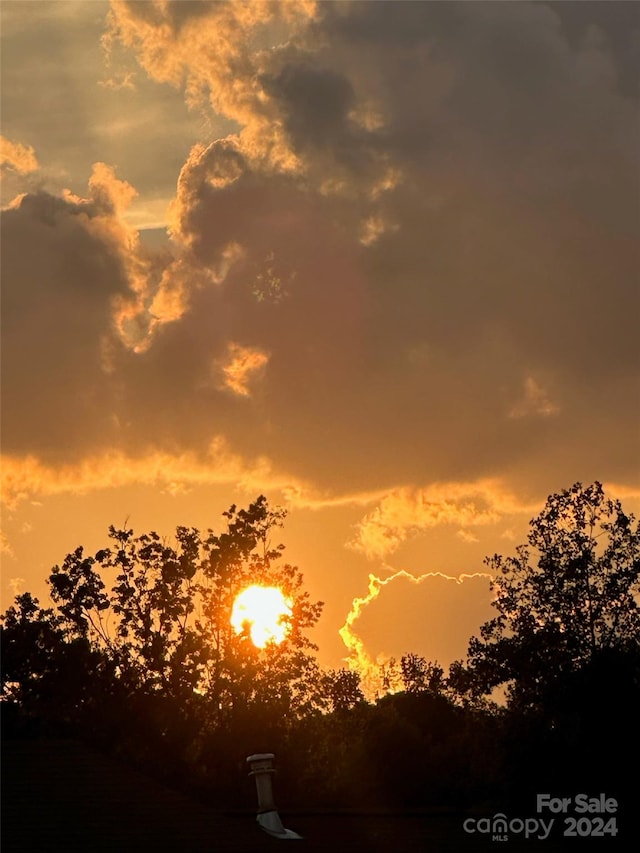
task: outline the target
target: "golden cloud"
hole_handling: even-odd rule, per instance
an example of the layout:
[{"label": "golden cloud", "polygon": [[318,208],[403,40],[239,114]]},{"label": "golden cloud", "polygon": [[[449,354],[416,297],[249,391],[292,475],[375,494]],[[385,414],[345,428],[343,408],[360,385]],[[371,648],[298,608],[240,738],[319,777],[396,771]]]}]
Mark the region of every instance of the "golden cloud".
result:
[{"label": "golden cloud", "polygon": [[3,167],[8,167],[14,170],[20,174],[27,174],[37,170],[39,166],[33,147],[24,145],[20,143],[11,141],[0,135],[0,165]]},{"label": "golden cloud", "polygon": [[520,501],[498,481],[488,479],[470,483],[442,483],[422,488],[406,487],[393,490],[383,497],[377,507],[363,518],[356,527],[356,534],[348,546],[371,559],[381,559],[397,550],[409,537],[441,525],[455,525],[464,529],[460,537],[472,542],[473,534],[466,528],[497,523],[504,515],[530,513],[537,509],[538,505]]},{"label": "golden cloud", "polygon": [[242,2],[214,4],[195,11],[193,6],[183,13],[177,6],[155,0],[142,6],[113,0],[108,19],[109,28],[103,42],[108,54],[116,43],[133,50],[140,64],[151,79],[178,87],[184,86],[186,98],[194,106],[208,98],[214,110],[241,125],[244,146],[249,153],[285,170],[297,167],[297,158],[287,144],[258,80],[270,55],[271,38],[269,27],[286,24],[290,37],[316,15],[316,4],[305,0],[292,0],[286,3],[252,3]]},{"label": "golden cloud", "polygon": [[114,450],[89,455],[78,463],[62,465],[47,464],[34,455],[5,455],[1,457],[0,498],[2,505],[13,511],[25,499],[38,506],[43,498],[64,494],[83,494],[102,489],[120,488],[137,484],[157,486],[172,494],[180,494],[195,486],[229,484],[248,490],[276,491],[283,495],[285,504],[292,508],[318,510],[340,507],[365,507],[384,498],[385,491],[347,493],[339,495],[318,492],[313,486],[285,473],[276,471],[268,457],[261,455],[249,461],[233,451],[224,437],[218,436],[211,441],[205,456],[190,452],[176,453],[157,451],[137,456]]},{"label": "golden cloud", "polygon": [[225,359],[218,365],[222,376],[222,386],[239,396],[250,397],[250,385],[262,372],[269,360],[269,355],[257,348],[247,347],[231,342],[228,347]]},{"label": "golden cloud", "polygon": [[49,465],[34,456],[6,456],[2,458],[1,492],[3,505],[13,510],[23,500],[66,494],[81,494],[96,490],[123,487],[135,484],[156,485],[176,491],[182,487],[210,484],[233,484],[250,490],[270,488],[279,489],[291,484],[291,480],[274,474],[269,460],[262,456],[248,462],[231,451],[223,437],[213,439],[205,456],[189,452],[174,454],[158,451],[135,457],[115,450],[88,456],[77,464]]},{"label": "golden cloud", "polygon": [[151,261],[143,252],[138,231],[127,219],[127,213],[138,192],[130,183],[117,177],[113,167],[102,162],[95,162],[88,183],[88,198],[80,197],[68,190],[63,191],[62,196],[78,216],[78,220],[85,230],[99,241],[118,262],[128,286],[128,292],[113,297],[111,306],[113,325],[121,342],[129,349],[138,352],[144,351],[151,343],[153,329],[160,321],[151,317],[147,308],[152,298]]}]

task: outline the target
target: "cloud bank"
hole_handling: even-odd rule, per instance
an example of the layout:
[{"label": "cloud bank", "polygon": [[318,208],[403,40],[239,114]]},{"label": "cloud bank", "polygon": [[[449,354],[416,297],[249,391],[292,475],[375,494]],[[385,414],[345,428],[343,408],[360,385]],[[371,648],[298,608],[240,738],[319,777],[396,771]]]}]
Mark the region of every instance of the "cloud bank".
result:
[{"label": "cloud bank", "polygon": [[[174,87],[193,108],[223,119],[234,129],[225,136],[195,141],[177,177],[167,249],[147,250],[126,218],[136,190],[109,165],[94,165],[86,196],[32,190],[3,212],[3,451],[18,465],[34,458],[48,471],[115,453],[128,459],[185,454],[207,466],[210,442],[218,435],[237,459],[267,459],[271,470],[334,495],[384,490],[391,494],[357,534],[365,553],[381,555],[410,529],[450,520],[419,497],[431,484],[499,480],[538,496],[577,479],[609,479],[632,485],[638,482],[637,230],[638,219],[637,92],[632,85],[631,33],[601,11],[569,13],[562,4],[300,3],[112,2],[105,44],[112,57],[125,50],[150,80]],[[450,504],[453,521],[464,529],[480,522],[491,506],[467,517],[466,502]],[[25,170],[32,152],[16,143],[4,156]],[[393,522],[393,501],[405,504],[402,524]]]}]

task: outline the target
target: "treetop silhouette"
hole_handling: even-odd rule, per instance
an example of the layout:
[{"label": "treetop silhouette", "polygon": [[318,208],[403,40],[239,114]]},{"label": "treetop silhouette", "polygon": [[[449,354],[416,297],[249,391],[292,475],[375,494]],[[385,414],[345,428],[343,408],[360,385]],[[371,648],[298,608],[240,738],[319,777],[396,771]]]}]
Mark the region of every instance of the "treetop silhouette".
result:
[{"label": "treetop silhouette", "polygon": [[[3,669],[6,683],[36,681],[41,662],[33,659],[40,649],[52,657],[78,643],[103,662],[103,667],[118,683],[118,689],[147,694],[159,693],[188,707],[196,702],[206,706],[213,725],[220,725],[250,705],[264,703],[294,717],[304,709],[322,702],[312,644],[305,632],[318,621],[323,604],[310,602],[299,568],[281,561],[284,545],[273,546],[270,537],[282,524],[286,512],[271,509],[262,495],[246,509],[231,508],[225,513],[226,529],[219,533],[178,526],[174,545],[167,544],[154,532],[135,536],[132,529],[108,528],[112,545],[88,557],[81,546],[67,556],[61,566],[54,566],[48,581],[55,610],[42,610],[31,596],[20,596],[4,617],[6,656]],[[278,587],[292,603],[287,635],[283,641],[257,650],[246,632],[238,634],[231,625],[230,616],[235,596],[250,583]],[[28,626],[32,643],[28,654],[19,630]],[[20,638],[23,657],[20,664],[12,652]]]},{"label": "treetop silhouette", "polygon": [[549,497],[543,510],[532,522],[527,544],[517,548],[515,556],[505,557],[497,554],[484,561],[496,573],[492,586],[497,615],[480,628],[480,637],[470,639],[467,674],[476,693],[488,693],[498,685],[507,685],[508,700],[515,705],[535,706],[541,702],[556,683],[582,669],[614,655],[638,655],[640,650],[640,530],[633,516],[624,512],[619,501],[606,497],[602,485],[597,482],[587,486],[577,483],[569,489]]}]

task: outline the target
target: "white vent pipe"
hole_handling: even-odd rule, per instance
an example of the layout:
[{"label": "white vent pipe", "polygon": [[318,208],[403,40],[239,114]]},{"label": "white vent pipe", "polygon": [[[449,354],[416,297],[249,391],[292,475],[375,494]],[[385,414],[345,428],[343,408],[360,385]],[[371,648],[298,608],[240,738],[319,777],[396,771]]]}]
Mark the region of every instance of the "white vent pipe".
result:
[{"label": "white vent pipe", "polygon": [[246,760],[251,769],[249,774],[255,777],[258,801],[257,821],[263,830],[275,837],[286,839],[301,839],[300,835],[284,827],[276,808],[273,796],[272,775],[276,772],[273,765],[274,753],[262,753],[249,756]]}]

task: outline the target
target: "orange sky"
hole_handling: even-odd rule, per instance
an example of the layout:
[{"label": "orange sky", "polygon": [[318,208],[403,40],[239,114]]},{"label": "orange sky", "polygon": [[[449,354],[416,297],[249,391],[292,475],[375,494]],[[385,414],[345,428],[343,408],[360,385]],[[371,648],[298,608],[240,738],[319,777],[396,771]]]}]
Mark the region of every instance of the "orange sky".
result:
[{"label": "orange sky", "polygon": [[[513,551],[549,492],[598,478],[633,512],[640,508],[638,344],[638,7],[627,3],[323,3],[21,2],[2,3],[2,296],[3,610],[18,588],[46,596],[45,576],[76,545],[101,548],[111,523],[170,535],[177,524],[217,527],[230,503],[247,504],[260,493],[291,510],[283,534],[288,559],[301,567],[311,594],[327,603],[316,633],[322,663],[338,667],[350,651],[368,662],[413,651],[446,664],[464,654],[468,637],[491,614],[483,556]],[[351,613],[347,647],[339,633]]]}]

